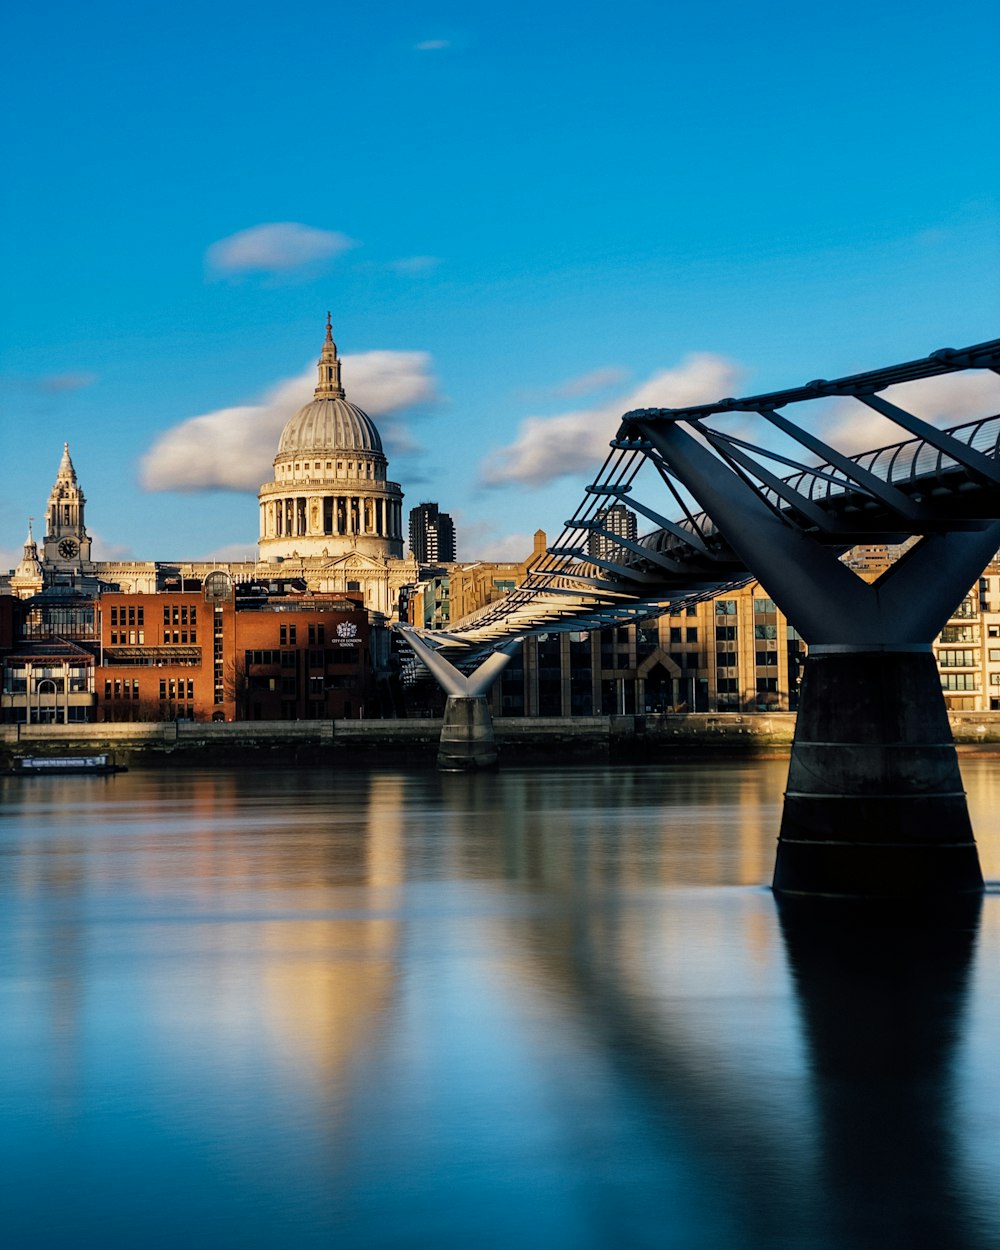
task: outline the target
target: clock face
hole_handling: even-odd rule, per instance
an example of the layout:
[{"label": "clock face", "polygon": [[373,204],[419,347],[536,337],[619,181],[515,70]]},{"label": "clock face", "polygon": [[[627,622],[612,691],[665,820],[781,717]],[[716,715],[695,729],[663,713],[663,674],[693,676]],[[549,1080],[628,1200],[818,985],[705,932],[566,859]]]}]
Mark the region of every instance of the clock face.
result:
[{"label": "clock face", "polygon": [[59,554],[64,558],[69,559],[74,557],[77,553],[78,549],[78,545],[75,540],[68,538],[59,543],[58,550]]}]

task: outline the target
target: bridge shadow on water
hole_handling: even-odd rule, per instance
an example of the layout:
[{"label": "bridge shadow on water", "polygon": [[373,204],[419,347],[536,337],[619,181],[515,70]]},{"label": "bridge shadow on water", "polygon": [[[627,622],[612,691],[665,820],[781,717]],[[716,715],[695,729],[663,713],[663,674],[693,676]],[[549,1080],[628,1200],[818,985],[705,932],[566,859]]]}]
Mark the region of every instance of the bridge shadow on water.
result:
[{"label": "bridge shadow on water", "polygon": [[817,915],[814,901],[805,913],[786,903],[778,903],[782,931],[801,1009],[817,1121],[820,1172],[815,1195],[831,1243],[854,1250],[897,1248],[904,1250],[986,1250],[988,1232],[977,1225],[976,1196],[962,1174],[955,1111],[956,1055],[961,1043],[969,980],[979,925],[980,900],[974,897],[963,912],[935,920],[861,913],[832,905]]}]

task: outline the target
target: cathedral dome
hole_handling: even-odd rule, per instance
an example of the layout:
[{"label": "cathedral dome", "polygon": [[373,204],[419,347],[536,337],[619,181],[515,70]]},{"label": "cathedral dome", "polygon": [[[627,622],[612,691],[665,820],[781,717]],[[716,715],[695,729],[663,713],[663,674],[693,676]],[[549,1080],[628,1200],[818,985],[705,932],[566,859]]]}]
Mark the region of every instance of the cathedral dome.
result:
[{"label": "cathedral dome", "polygon": [[341,365],[333,339],[330,317],[328,313],[325,340],[318,364],[318,380],[313,399],[297,411],[286,424],[280,439],[277,458],[303,453],[358,452],[384,456],[381,439],[373,422],[363,410],[346,400],[341,380]]},{"label": "cathedral dome", "polygon": [[306,404],[289,419],[279,441],[278,455],[333,451],[383,453],[381,440],[375,425],[365,412],[342,397],[318,397]]}]

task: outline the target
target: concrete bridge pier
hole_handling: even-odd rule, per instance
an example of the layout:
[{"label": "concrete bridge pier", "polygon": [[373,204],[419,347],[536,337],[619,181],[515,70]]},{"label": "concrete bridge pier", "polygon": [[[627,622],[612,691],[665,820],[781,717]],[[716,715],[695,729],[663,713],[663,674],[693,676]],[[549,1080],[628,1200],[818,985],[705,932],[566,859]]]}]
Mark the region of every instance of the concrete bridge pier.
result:
[{"label": "concrete bridge pier", "polygon": [[[809,646],[772,887],[787,897],[928,903],[959,899],[983,892],[983,881],[931,643],[1000,544],[1000,522],[988,518],[959,520],[949,530],[913,513],[913,502],[889,485],[865,478],[868,486],[899,511],[888,532],[919,535],[915,544],[872,585],[865,582],[839,560],[836,544],[826,545],[767,505],[754,486],[672,420],[635,423],[639,431],[660,452],[671,472],[695,497]],[[838,454],[811,438],[810,449],[834,462]]]},{"label": "concrete bridge pier", "polygon": [[486,695],[507,663],[519,639],[512,640],[494,652],[470,675],[464,674],[448,661],[423,637],[410,627],[398,626],[408,644],[448,696],[445,711],[436,766],[443,771],[472,771],[495,767],[498,759],[491,713]]},{"label": "concrete bridge pier", "polygon": [[447,699],[437,758],[437,768],[443,771],[471,771],[495,767],[498,759],[491,713],[486,696],[457,696],[449,695]]},{"label": "concrete bridge pier", "polygon": [[983,880],[937,668],[929,645],[906,647],[814,647],[809,654],[801,693],[773,879],[774,891],[784,894],[899,900],[982,892]]}]

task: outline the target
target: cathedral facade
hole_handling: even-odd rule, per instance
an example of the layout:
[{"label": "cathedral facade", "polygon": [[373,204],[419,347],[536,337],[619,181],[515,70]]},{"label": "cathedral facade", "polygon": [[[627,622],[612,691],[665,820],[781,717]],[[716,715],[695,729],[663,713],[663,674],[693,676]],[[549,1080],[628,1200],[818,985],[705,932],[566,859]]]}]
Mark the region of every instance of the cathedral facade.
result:
[{"label": "cathedral facade", "polygon": [[418,580],[418,567],[412,555],[404,557],[402,489],[388,477],[388,463],[376,425],[363,410],[348,400],[341,380],[341,365],[328,316],[313,400],[291,415],[282,432],[274,461],[274,477],[259,488],[259,555],[256,561],[94,561],[85,519],[86,501],[66,443],[45,512],[45,534],[39,544],[30,527],[21,561],[8,577],[0,577],[0,590],[26,599],[41,593],[98,595],[109,591],[148,594],[205,579],[217,571],[236,584],[271,580],[296,581],[313,594],[348,594],[362,601],[366,609],[389,620],[396,618],[401,588]]}]

